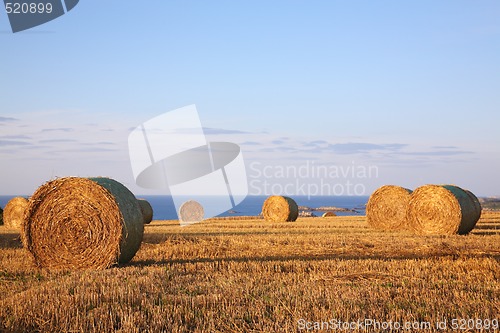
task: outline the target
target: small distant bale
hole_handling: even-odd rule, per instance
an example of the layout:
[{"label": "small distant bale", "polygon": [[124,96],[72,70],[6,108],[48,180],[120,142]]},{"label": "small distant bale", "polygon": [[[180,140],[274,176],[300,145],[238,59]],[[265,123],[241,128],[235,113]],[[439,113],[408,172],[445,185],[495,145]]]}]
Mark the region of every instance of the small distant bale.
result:
[{"label": "small distant bale", "polygon": [[137,199],[143,218],[144,225],[145,224],[149,224],[153,219],[153,209],[151,205],[147,200],[143,199]]},{"label": "small distant bale", "polygon": [[265,220],[271,222],[291,222],[295,221],[298,217],[299,213],[298,207],[295,201],[289,197],[281,196],[269,196],[265,201],[263,205],[262,212]]},{"label": "small distant bale", "polygon": [[367,222],[370,227],[383,230],[403,230],[408,229],[406,217],[406,213],[412,190],[403,187],[392,185],[385,185],[373,192],[369,199],[366,209]]},{"label": "small distant bale", "polygon": [[38,188],[30,199],[26,210],[22,236],[23,243],[32,256],[36,266],[51,269],[96,269],[107,268],[116,264],[129,262],[141,246],[144,230],[143,217],[137,199],[127,188],[117,181],[107,178],[88,178],[66,177],[47,182]]},{"label": "small distant bale", "polygon": [[204,209],[201,204],[194,200],[188,200],[181,205],[179,209],[179,218],[181,223],[188,224],[199,222],[204,219]]},{"label": "small distant bale", "polygon": [[329,211],[331,212],[326,212],[323,214],[322,215],[323,218],[330,217],[336,217],[337,215],[333,212]]},{"label": "small distant bale", "polygon": [[409,202],[407,212],[407,218],[412,229],[420,234],[439,235],[467,234],[473,229],[479,218],[478,208],[469,194],[458,186],[450,185],[426,185],[418,188],[414,191]]},{"label": "small distant bale", "polygon": [[28,200],[23,197],[14,197],[8,202],[3,211],[3,224],[9,228],[21,230],[23,224],[25,211],[28,205]]}]

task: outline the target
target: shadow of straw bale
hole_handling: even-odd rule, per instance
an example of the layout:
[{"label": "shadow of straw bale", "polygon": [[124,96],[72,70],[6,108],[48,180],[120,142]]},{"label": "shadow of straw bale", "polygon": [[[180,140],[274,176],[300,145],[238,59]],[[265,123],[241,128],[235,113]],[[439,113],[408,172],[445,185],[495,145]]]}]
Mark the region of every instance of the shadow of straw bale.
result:
[{"label": "shadow of straw bale", "polygon": [[[312,261],[318,261],[333,260],[340,261],[363,260],[405,261],[406,260],[436,259],[449,257],[455,260],[461,257],[454,254],[448,253],[443,253],[437,254],[415,254],[395,255],[389,256],[381,254],[373,255],[342,255],[336,254],[314,255],[269,256],[255,257],[236,257],[214,258],[172,259],[174,260],[142,260],[134,261],[122,266],[139,267],[145,266],[160,265],[189,264],[204,263],[221,263],[234,262],[232,263],[269,262]],[[496,260],[500,260],[500,255],[492,254],[481,254],[472,256],[475,258],[492,258]]]},{"label": "shadow of straw bale", "polygon": [[[278,230],[274,231],[252,231],[250,232],[245,230],[240,232],[231,231],[219,232],[221,231],[213,232],[197,232],[181,234],[177,233],[149,233],[144,235],[143,243],[148,244],[160,244],[170,239],[194,239],[203,237],[240,236],[248,237],[260,235],[281,235],[284,233]],[[304,235],[303,231],[298,230],[293,232],[287,232],[286,235]],[[323,236],[330,234],[339,234],[334,232],[324,232]]]},{"label": "shadow of straw bale", "polygon": [[13,249],[22,248],[23,246],[20,238],[20,234],[16,233],[1,233],[0,236],[0,249]]},{"label": "shadow of straw bale", "polygon": [[484,224],[480,225],[476,225],[472,232],[474,232],[474,230],[500,230],[500,225],[498,224]]}]

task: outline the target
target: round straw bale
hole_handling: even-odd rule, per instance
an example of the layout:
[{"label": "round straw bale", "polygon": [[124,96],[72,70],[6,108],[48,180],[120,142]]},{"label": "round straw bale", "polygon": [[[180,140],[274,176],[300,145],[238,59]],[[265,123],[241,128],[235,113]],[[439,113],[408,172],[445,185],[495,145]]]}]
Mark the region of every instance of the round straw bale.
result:
[{"label": "round straw bale", "polygon": [[[477,215],[473,218],[477,221],[476,222],[479,221],[482,212],[482,208],[481,204],[479,200],[471,191],[467,190],[464,189],[464,190],[468,195],[472,202],[473,202],[476,214]],[[463,229],[460,231],[464,234],[466,234],[472,230],[473,229],[467,230],[468,229]],[[474,224],[472,227],[472,229],[475,225],[475,222]],[[470,224],[469,227],[471,226]]]},{"label": "round straw bale", "polygon": [[147,200],[143,199],[139,199],[137,200],[140,207],[141,212],[143,216],[143,220],[144,224],[149,224],[153,219],[153,209],[151,205]]},{"label": "round straw bale", "polygon": [[143,219],[138,202],[133,194],[123,185],[109,178],[87,178],[67,177],[50,181],[38,188],[30,199],[25,214],[25,221],[22,236],[24,244],[31,254],[37,267],[54,269],[106,268],[118,263],[125,263],[132,259],[139,248],[143,237],[144,228]]},{"label": "round straw bale", "polygon": [[412,191],[403,187],[392,185],[386,185],[379,188],[371,195],[367,204],[366,211],[367,222],[370,227],[383,230],[403,230],[407,228],[406,216],[406,212]]},{"label": "round straw bale", "polygon": [[299,214],[298,206],[294,200],[288,197],[282,196],[269,196],[265,201],[263,205],[262,212],[263,216],[266,221],[275,222],[284,222],[286,221],[291,222],[296,220]]},{"label": "round straw bale", "polygon": [[337,215],[333,212],[329,211],[331,212],[326,212],[323,214],[322,215],[323,218],[330,217],[336,217]]},{"label": "round straw bale", "polygon": [[408,222],[412,229],[421,234],[436,234],[440,235],[465,234],[474,228],[478,217],[474,203],[466,192],[462,189],[453,185],[426,185],[420,187],[413,192],[408,205],[407,214]]},{"label": "round straw bale", "polygon": [[201,204],[194,200],[190,200],[185,202],[180,206],[179,211],[179,218],[182,222],[187,223],[193,223],[202,221],[204,217],[204,210]]},{"label": "round straw bale", "polygon": [[28,199],[21,197],[13,197],[7,204],[4,209],[3,214],[3,222],[5,226],[10,228],[17,229],[21,229],[23,224],[25,211],[28,205]]}]

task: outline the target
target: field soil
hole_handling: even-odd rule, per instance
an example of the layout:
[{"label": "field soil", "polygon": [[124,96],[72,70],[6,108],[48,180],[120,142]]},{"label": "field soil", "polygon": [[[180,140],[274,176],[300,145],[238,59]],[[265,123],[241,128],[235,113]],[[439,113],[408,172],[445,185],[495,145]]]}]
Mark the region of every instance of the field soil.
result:
[{"label": "field soil", "polygon": [[[500,212],[483,212],[483,217],[469,236],[417,236],[409,233],[385,232],[369,229],[365,217],[300,218],[292,223],[270,223],[260,219],[211,220],[181,228],[178,221],[154,221],[145,227],[144,241],[138,253],[129,264],[104,270],[63,271],[51,272],[34,268],[29,254],[23,249],[18,232],[0,225],[0,332],[288,332],[313,331],[376,332],[479,332],[493,332],[494,320],[500,319]],[[466,328],[453,330],[455,324]]]}]

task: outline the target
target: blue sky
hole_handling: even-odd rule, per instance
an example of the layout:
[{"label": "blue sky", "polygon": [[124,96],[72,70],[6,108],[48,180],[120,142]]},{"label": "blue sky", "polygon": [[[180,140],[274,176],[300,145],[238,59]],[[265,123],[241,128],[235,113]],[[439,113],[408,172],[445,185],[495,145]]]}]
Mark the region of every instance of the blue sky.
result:
[{"label": "blue sky", "polygon": [[[99,1],[85,0],[64,16],[25,32],[12,34],[5,12],[0,13],[0,166],[0,194],[30,194],[42,183],[56,176],[109,176],[123,182],[135,192],[150,193],[135,186],[127,151],[127,136],[132,128],[159,114],[187,105],[196,104],[206,135],[213,140],[227,140],[241,144],[249,172],[270,165],[276,170],[283,165],[303,166],[314,161],[315,165],[377,167],[378,175],[354,180],[363,185],[367,195],[383,184],[397,184],[412,188],[428,183],[452,183],[468,188],[479,195],[500,195],[500,133],[497,128],[500,120],[500,3],[495,1],[146,1],[139,4],[129,1]],[[289,183],[288,179],[268,179],[277,183]],[[345,183],[346,179],[328,179],[332,182]]]}]

